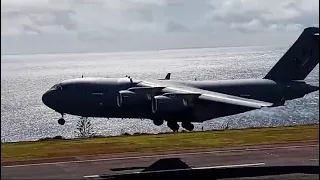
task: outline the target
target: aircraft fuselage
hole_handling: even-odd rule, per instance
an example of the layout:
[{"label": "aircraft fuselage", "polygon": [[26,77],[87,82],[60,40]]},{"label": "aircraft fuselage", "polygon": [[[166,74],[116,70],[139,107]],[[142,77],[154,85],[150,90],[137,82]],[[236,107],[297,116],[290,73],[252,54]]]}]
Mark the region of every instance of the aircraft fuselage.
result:
[{"label": "aircraft fuselage", "polygon": [[[63,89],[51,89],[43,96],[43,100],[47,106],[60,113],[89,117],[127,118],[139,118],[152,119],[161,118],[151,112],[151,102],[137,102],[131,106],[123,107],[118,107],[117,102],[117,96],[120,90],[125,90],[132,87],[137,87],[142,86],[133,82],[128,78],[121,78],[117,79],[107,78],[81,78],[68,80],[56,85]],[[289,100],[303,97],[304,95],[317,90],[318,87],[311,86],[303,82],[296,81],[286,82],[276,82],[272,80],[262,79],[244,79],[242,80],[199,81],[184,81],[160,80],[146,81],[146,82],[169,85],[171,84],[182,87],[189,88],[196,88],[253,99],[270,102],[278,102],[282,99]],[[248,111],[249,110],[238,108],[230,108],[218,103],[205,104],[200,102],[195,105],[192,110],[188,109],[173,113],[169,115],[165,115],[167,120],[174,119],[178,122],[188,119],[192,122],[200,122],[218,117],[236,114]]]}]

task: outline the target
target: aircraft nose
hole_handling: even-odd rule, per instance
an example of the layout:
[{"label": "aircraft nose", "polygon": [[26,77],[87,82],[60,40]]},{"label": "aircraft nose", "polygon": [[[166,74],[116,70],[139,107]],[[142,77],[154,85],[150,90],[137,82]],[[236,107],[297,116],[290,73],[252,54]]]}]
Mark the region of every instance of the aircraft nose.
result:
[{"label": "aircraft nose", "polygon": [[42,102],[47,106],[51,108],[53,108],[55,99],[54,96],[54,92],[51,90],[49,90],[43,94],[42,98]]}]

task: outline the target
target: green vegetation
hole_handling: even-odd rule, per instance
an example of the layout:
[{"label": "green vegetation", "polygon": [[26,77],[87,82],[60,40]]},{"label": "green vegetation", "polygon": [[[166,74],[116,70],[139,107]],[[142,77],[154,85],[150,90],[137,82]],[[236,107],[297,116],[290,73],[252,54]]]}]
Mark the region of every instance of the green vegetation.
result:
[{"label": "green vegetation", "polygon": [[30,142],[6,143],[2,143],[1,148],[1,162],[6,162],[22,160],[26,160],[48,158],[56,158],[76,156],[81,156],[118,153],[139,152],[149,152],[175,150],[193,149],[238,146],[277,143],[281,143],[303,141],[318,140],[319,134],[319,125],[303,125],[301,126],[282,127],[270,128],[258,128],[235,130],[196,132],[174,133],[151,135],[124,136],[112,137],[65,140],[61,139],[57,140]]}]

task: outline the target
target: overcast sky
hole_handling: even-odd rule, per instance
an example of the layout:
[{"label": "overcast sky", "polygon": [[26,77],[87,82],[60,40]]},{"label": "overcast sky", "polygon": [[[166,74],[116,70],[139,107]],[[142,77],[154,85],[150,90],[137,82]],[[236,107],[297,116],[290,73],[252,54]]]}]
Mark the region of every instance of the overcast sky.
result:
[{"label": "overcast sky", "polygon": [[95,52],[161,49],[199,47],[235,46],[258,45],[290,45],[306,26],[319,26],[319,0],[1,0],[1,54],[47,53],[52,52]]}]

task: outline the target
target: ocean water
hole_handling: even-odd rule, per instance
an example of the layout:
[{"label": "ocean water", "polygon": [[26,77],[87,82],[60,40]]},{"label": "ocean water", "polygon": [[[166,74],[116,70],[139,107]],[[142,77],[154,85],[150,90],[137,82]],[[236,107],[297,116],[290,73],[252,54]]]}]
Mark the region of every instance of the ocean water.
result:
[{"label": "ocean water", "polygon": [[[70,138],[75,136],[76,125],[79,117],[69,115],[65,115],[66,123],[63,127],[56,122],[60,115],[44,105],[41,100],[42,94],[54,84],[66,79],[84,76],[101,77],[122,77],[129,75],[134,78],[145,79],[153,79],[162,78],[169,72],[173,73],[170,78],[180,80],[213,80],[247,78],[262,78],[272,67],[289,47],[236,47],[232,48],[214,48],[170,50],[139,52],[129,52],[82,54],[52,54],[30,55],[1,55],[1,137],[3,141],[30,141],[46,137],[51,137],[59,135]],[[319,95],[317,91],[300,99],[288,101],[284,107],[280,107],[258,110],[232,116],[210,120],[203,123],[195,124],[195,130],[201,130],[218,129],[228,124],[229,128],[238,128],[306,124],[319,122]],[[166,125],[156,126],[150,120],[122,119],[91,118],[94,132],[101,135],[118,135],[124,132],[133,133],[154,133],[171,131]],[[319,71],[318,65],[305,80],[312,84],[319,84]]]}]

